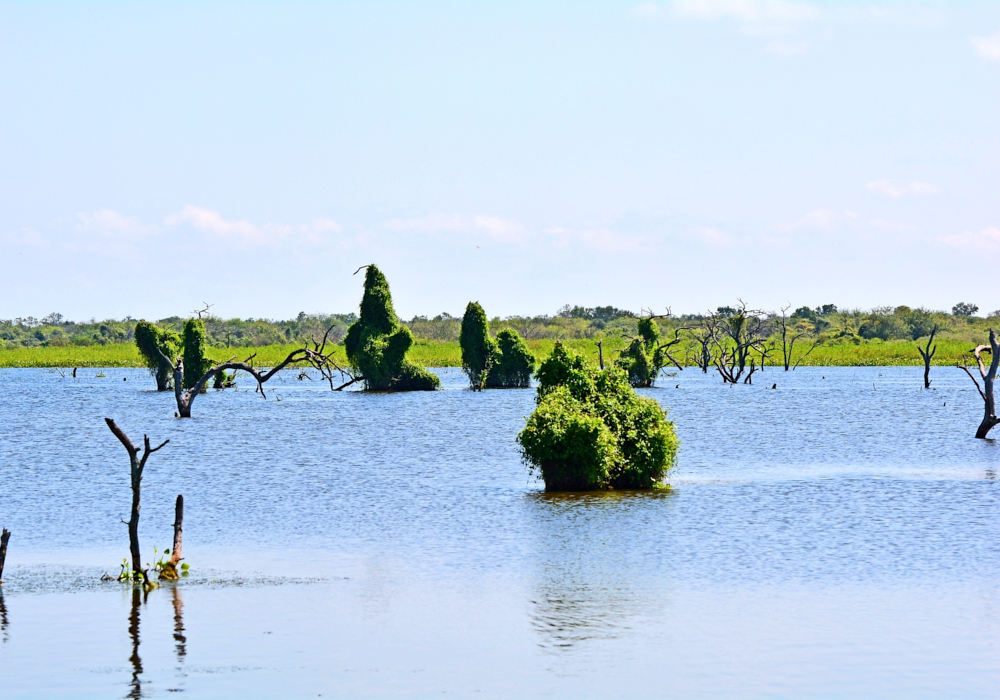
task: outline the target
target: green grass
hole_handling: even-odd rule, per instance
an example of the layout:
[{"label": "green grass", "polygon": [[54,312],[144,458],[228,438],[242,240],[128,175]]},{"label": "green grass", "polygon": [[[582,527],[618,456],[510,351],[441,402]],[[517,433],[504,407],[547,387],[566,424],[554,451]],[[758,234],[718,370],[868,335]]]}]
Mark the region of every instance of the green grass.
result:
[{"label": "green grass", "polygon": [[[141,367],[145,365],[133,343],[103,345],[19,348],[0,350],[0,367]],[[801,366],[867,366],[922,365],[916,343],[909,341],[869,341],[859,344],[846,344],[819,346],[801,362]],[[409,356],[419,364],[432,367],[457,367],[461,365],[461,352],[457,342],[417,340]],[[220,362],[234,356],[241,361],[252,353],[256,353],[255,364],[262,366],[273,366],[299,345],[271,345],[251,348],[210,348],[208,356]],[[933,365],[955,365],[971,348],[970,341],[954,338],[944,338],[939,341]],[[594,340],[563,340],[565,345],[595,362],[599,356]],[[547,357],[556,341],[549,339],[527,341],[529,348],[539,360]],[[620,338],[604,339],[604,359],[608,364],[628,342]],[[343,347],[338,345],[334,350],[334,358],[341,363],[347,363]],[[809,344],[797,344],[795,350],[796,360],[808,349]],[[780,352],[769,357],[769,366],[781,363]],[[682,351],[675,355],[680,359],[684,356]]]}]

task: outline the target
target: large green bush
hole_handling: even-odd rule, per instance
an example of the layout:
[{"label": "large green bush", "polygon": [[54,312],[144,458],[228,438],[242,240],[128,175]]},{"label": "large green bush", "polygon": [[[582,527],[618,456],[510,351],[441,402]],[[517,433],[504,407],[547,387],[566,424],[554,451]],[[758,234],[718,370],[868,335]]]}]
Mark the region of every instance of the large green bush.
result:
[{"label": "large green bush", "polygon": [[514,329],[503,329],[497,333],[496,340],[498,359],[491,368],[486,380],[486,386],[492,388],[526,388],[530,386],[530,380],[535,368],[535,360],[523,338]]},{"label": "large green bush", "polygon": [[172,369],[170,364],[162,355],[172,358],[177,351],[179,340],[176,334],[168,330],[162,329],[153,323],[142,320],[136,323],[135,332],[135,343],[156,381],[158,391],[168,390]]},{"label": "large green bush", "polygon": [[623,368],[614,366],[605,371],[587,365],[581,357],[567,351],[559,342],[550,356],[542,363],[536,375],[539,381],[537,407],[517,438],[524,458],[533,472],[544,480],[547,491],[577,491],[611,489],[647,489],[656,487],[674,465],[679,444],[673,425],[657,402],[635,393]]},{"label": "large green bush", "polygon": [[461,350],[462,366],[469,379],[471,388],[480,391],[486,383],[491,370],[499,359],[497,344],[490,336],[488,319],[481,305],[477,302],[469,302],[462,319],[459,340]]},{"label": "large green bush", "polygon": [[344,341],[347,357],[353,368],[364,380],[367,390],[389,391],[432,390],[438,388],[439,382],[437,376],[409,361],[405,355],[415,341],[409,329],[401,325],[395,313],[387,279],[375,265],[368,265],[366,273],[359,319],[349,327]]}]

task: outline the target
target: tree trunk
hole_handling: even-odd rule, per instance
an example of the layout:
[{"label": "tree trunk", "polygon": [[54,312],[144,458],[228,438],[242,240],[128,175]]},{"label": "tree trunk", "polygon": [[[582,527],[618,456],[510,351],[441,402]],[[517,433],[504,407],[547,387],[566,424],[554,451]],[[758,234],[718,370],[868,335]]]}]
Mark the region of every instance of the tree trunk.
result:
[{"label": "tree trunk", "polygon": [[178,495],[176,500],[175,509],[174,535],[170,563],[176,567],[182,559],[182,541],[183,519],[183,513],[184,503],[182,495]]},{"label": "tree trunk", "polygon": [[2,583],[2,578],[8,543],[11,533],[5,527],[0,534],[0,583]]},{"label": "tree trunk", "polygon": [[168,382],[172,368],[160,362],[155,373],[155,378],[157,387],[157,391],[166,391],[169,389]]},{"label": "tree trunk", "polygon": [[143,570],[141,564],[141,557],[138,532],[141,502],[141,473],[136,456],[131,455],[131,478],[132,500],[130,519],[128,523],[130,550],[133,571],[136,576],[143,576]]},{"label": "tree trunk", "polygon": [[994,382],[994,378],[993,373],[988,373],[984,378],[984,417],[976,433],[976,438],[982,439],[986,438],[990,430],[1000,422],[995,413]]}]

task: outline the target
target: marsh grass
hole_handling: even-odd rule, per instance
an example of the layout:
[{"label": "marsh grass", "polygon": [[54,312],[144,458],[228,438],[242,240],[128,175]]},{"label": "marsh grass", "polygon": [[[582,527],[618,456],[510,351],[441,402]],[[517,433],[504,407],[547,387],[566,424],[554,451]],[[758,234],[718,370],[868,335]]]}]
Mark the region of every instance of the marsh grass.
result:
[{"label": "marsh grass", "polygon": [[[105,345],[19,348],[0,350],[0,367],[145,367],[145,362],[133,343],[114,343]],[[801,362],[801,366],[918,366],[922,364],[915,341],[882,341],[874,340],[857,344],[849,343],[818,346]],[[430,367],[461,367],[461,350],[457,341],[418,340],[414,344],[408,355],[417,364]],[[254,361],[258,366],[272,366],[285,358],[299,344],[283,344],[254,347],[209,347],[206,355],[214,360],[223,361],[233,356],[241,360],[253,353],[258,353]],[[956,364],[972,347],[971,341],[946,337],[937,341],[938,349],[933,362],[936,366]],[[593,339],[561,340],[564,345],[595,363],[598,359],[598,351]],[[620,337],[604,338],[604,364],[610,364],[627,345],[628,341]],[[527,340],[528,347],[539,362],[549,356],[556,341],[552,339]],[[346,364],[346,355],[343,346],[335,346],[333,356],[339,363]],[[795,359],[800,358],[809,348],[808,343],[795,348]],[[767,366],[779,366],[781,355],[773,355]],[[684,356],[678,352],[678,360]]]}]

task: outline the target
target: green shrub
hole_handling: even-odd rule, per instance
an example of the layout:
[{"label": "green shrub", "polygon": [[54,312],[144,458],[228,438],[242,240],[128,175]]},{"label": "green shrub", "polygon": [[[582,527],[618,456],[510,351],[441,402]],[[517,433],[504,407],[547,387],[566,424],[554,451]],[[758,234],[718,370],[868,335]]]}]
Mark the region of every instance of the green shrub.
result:
[{"label": "green shrub", "polygon": [[213,362],[205,357],[205,351],[207,340],[205,327],[202,319],[188,319],[184,324],[182,336],[183,365],[184,369],[184,388],[190,388],[194,386],[203,374],[213,367]]},{"label": "green shrub", "polygon": [[440,386],[437,376],[409,361],[405,356],[415,340],[408,328],[401,325],[395,313],[387,280],[375,265],[369,265],[366,271],[363,296],[358,320],[349,327],[344,342],[348,360],[354,369],[363,378],[367,390],[390,391],[432,390]]},{"label": "green shrub", "polygon": [[492,388],[526,388],[530,386],[530,380],[535,368],[535,360],[523,338],[514,329],[503,329],[496,335],[496,343],[498,359],[489,371],[486,381],[486,386]]},{"label": "green shrub", "polygon": [[582,357],[569,352],[557,342],[551,356],[542,363],[537,374],[539,383],[536,409],[517,438],[524,458],[533,472],[544,480],[547,491],[564,491],[614,489],[647,489],[656,487],[674,465],[679,443],[664,410],[652,399],[638,396],[630,385],[624,369],[616,365],[603,372],[585,363]]},{"label": "green shrub", "polygon": [[170,331],[162,329],[153,323],[142,320],[136,324],[134,335],[136,345],[151,373],[155,378],[158,390],[162,391],[168,389],[168,382],[172,372],[172,368],[169,362],[162,357],[161,352],[169,358],[177,352],[178,339],[176,334]]},{"label": "green shrub", "polygon": [[615,364],[626,372],[632,387],[652,387],[661,370],[667,363],[666,351],[658,346],[657,342],[660,334],[658,326],[654,319],[644,318],[638,321],[638,335],[620,355]]},{"label": "green shrub", "polygon": [[499,353],[496,342],[490,337],[488,319],[479,302],[469,302],[462,319],[459,340],[461,351],[463,371],[467,374],[472,389],[480,391],[487,382],[487,378],[499,358]]}]

